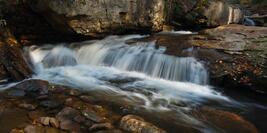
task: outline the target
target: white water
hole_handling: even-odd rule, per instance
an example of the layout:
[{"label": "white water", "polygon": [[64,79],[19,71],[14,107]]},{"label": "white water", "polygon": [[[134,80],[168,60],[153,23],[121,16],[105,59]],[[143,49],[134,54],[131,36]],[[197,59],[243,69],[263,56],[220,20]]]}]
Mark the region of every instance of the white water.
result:
[{"label": "white water", "polygon": [[224,96],[219,92],[215,91],[211,87],[206,85],[208,81],[208,75],[207,71],[202,64],[192,57],[180,58],[172,56],[164,55],[165,48],[161,47],[155,48],[155,42],[141,43],[129,45],[125,44],[126,40],[141,36],[126,36],[124,37],[112,36],[105,39],[97,41],[91,41],[79,43],[75,43],[76,48],[71,49],[63,46],[57,46],[31,47],[28,51],[35,68],[36,74],[33,78],[46,80],[53,83],[65,85],[91,92],[101,92],[100,98],[110,101],[124,101],[131,105],[152,110],[163,111],[172,110],[176,111],[180,120],[185,123],[198,126],[203,126],[202,124],[187,113],[187,111],[194,107],[211,102],[220,105],[230,105],[234,102]]},{"label": "white water", "polygon": [[121,70],[134,71],[141,72],[153,77],[166,79],[174,81],[183,81],[195,83],[200,84],[208,84],[208,75],[207,71],[201,63],[190,57],[186,58],[179,58],[163,54],[165,51],[164,47],[155,48],[155,43],[153,42],[139,43],[135,45],[128,45],[124,42],[131,37],[141,37],[139,36],[130,36],[122,37],[112,36],[100,41],[95,42],[92,44],[83,46],[77,50],[77,58],[80,64],[87,64],[97,66],[111,66],[117,68]]}]

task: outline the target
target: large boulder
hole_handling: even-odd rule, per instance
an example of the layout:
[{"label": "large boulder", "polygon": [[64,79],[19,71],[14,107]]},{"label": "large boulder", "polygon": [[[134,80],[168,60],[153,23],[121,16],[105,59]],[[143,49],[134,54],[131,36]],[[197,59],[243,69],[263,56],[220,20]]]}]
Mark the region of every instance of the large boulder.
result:
[{"label": "large boulder", "polygon": [[163,25],[188,26],[193,27],[197,24],[205,26],[215,26],[232,23],[238,23],[243,20],[243,11],[238,7],[229,4],[221,0],[147,0],[97,0],[93,1],[85,0],[27,0],[28,4],[31,6],[33,10],[43,15],[50,24],[56,29],[65,33],[76,33],[84,35],[90,35],[97,36],[104,33],[121,33],[137,31],[143,31],[147,32],[154,31],[159,31],[163,29]]}]

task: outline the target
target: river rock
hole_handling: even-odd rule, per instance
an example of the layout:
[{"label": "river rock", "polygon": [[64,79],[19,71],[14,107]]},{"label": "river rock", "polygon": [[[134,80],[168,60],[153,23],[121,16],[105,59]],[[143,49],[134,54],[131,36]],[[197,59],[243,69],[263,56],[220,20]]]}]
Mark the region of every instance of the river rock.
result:
[{"label": "river rock", "polygon": [[67,133],[65,131],[61,131],[57,129],[49,127],[46,127],[34,125],[28,125],[28,126],[24,128],[24,132],[27,133]]},{"label": "river rock", "polygon": [[93,124],[90,128],[89,130],[91,131],[102,130],[109,130],[114,128],[111,123],[101,123],[99,124]]},{"label": "river rock", "polygon": [[49,126],[50,125],[55,128],[59,128],[60,125],[58,120],[56,118],[50,117],[40,117],[37,121],[43,125],[45,126]]},{"label": "river rock", "polygon": [[69,107],[66,107],[56,115],[56,119],[59,121],[60,125],[60,127],[61,129],[73,132],[80,132],[81,128],[80,130],[80,125],[76,122],[73,120],[76,116],[80,115],[80,112],[79,111]]},{"label": "river rock", "polygon": [[35,96],[45,95],[48,94],[48,89],[49,83],[46,81],[40,80],[36,80],[32,79],[30,80],[26,80],[18,84],[13,87],[12,88],[20,90],[23,90],[28,94]]},{"label": "river rock", "polygon": [[49,126],[49,124],[50,118],[48,117],[40,117],[38,121],[45,126]]},{"label": "river rock", "polygon": [[45,133],[45,128],[40,126],[28,125],[28,126],[24,128],[24,132],[27,133]]},{"label": "river rock", "polygon": [[55,108],[59,107],[59,106],[62,104],[57,101],[53,100],[44,100],[46,101],[41,101],[40,104],[41,106],[52,109]]},{"label": "river rock", "polygon": [[63,120],[65,121],[61,121],[60,124],[60,128],[64,130],[66,130],[72,132],[80,132],[81,128],[80,130],[80,125],[77,123],[70,120]]},{"label": "river rock", "polygon": [[198,0],[200,1],[192,0],[152,0],[148,1],[140,0],[108,0],[104,1],[98,0],[93,1],[53,0],[27,0],[28,3],[34,11],[44,16],[49,23],[56,29],[62,32],[71,34],[76,33],[85,35],[98,36],[101,34],[112,33],[123,33],[132,31],[146,32],[163,30],[164,24],[189,26],[194,28],[195,24],[209,26],[215,26],[233,23],[238,23],[243,20],[243,12],[240,7],[235,6],[221,0]]},{"label": "river rock", "polygon": [[104,122],[105,120],[106,119],[102,117],[92,110],[87,109],[82,111],[83,116],[90,120],[94,122],[101,123],[99,122]]},{"label": "river rock", "polygon": [[22,103],[18,105],[21,109],[22,108],[29,110],[34,110],[38,107],[36,105],[24,103]]},{"label": "river rock", "polygon": [[128,116],[125,116],[121,119],[120,124],[120,128],[124,130],[129,132],[142,133],[166,133],[165,131],[157,127],[152,124],[145,121],[141,118],[137,116],[131,115],[126,115]]},{"label": "river rock", "polygon": [[65,107],[64,109],[59,112],[56,116],[56,118],[60,121],[71,119],[72,119],[79,115],[81,113],[79,111],[70,107]]},{"label": "river rock", "polygon": [[59,121],[57,119],[53,118],[50,117],[50,118],[49,122],[52,127],[59,128],[60,124],[59,126]]}]

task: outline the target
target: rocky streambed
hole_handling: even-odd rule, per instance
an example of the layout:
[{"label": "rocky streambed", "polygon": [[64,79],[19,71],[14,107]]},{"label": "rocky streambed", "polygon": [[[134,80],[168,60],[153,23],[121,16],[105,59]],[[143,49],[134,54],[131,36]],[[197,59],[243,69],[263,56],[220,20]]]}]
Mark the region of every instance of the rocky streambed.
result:
[{"label": "rocky streambed", "polygon": [[[110,100],[105,100],[98,97],[93,92],[88,92],[80,91],[76,89],[72,89],[68,87],[50,84],[46,81],[38,80],[27,80],[16,85],[5,91],[1,92],[1,96],[0,103],[1,107],[0,114],[0,124],[6,126],[1,126],[0,132],[7,132],[18,133],[22,132],[29,133],[50,133],[73,132],[98,132],[111,133],[130,132],[155,133],[174,132],[201,132],[198,130],[187,126],[181,123],[177,123],[174,121],[170,121],[175,114],[171,112],[151,112],[138,109],[133,106],[122,103],[115,103]],[[191,113],[198,119],[211,124],[216,127],[218,132],[222,131],[227,132],[237,132],[235,131],[254,133],[258,132],[258,129],[252,124],[237,114],[222,110],[203,106],[192,110],[187,113]]]},{"label": "rocky streambed", "polygon": [[116,113],[104,106],[100,104],[89,94],[73,89],[67,87],[49,84],[47,81],[35,80],[27,80],[15,86],[8,90],[1,93],[1,99],[0,103],[1,107],[0,114],[0,124],[5,126],[1,126],[0,132],[8,132],[17,133],[21,132],[30,133],[42,133],[85,132],[124,132],[140,132],[142,131],[163,133],[165,131],[144,120],[143,118],[133,115],[125,115]]}]

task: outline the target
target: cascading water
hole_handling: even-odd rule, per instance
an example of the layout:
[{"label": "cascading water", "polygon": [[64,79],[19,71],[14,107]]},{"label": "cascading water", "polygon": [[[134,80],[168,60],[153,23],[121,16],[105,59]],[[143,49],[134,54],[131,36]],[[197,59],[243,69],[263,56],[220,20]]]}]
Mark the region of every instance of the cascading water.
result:
[{"label": "cascading water", "polygon": [[[98,93],[100,99],[116,102],[120,101],[131,105],[135,107],[144,108],[148,110],[164,111],[169,110],[175,111],[177,116],[177,121],[191,125],[206,131],[206,127],[192,116],[186,112],[190,109],[202,104],[211,102],[220,105],[230,105],[235,103],[207,85],[208,81],[208,74],[203,64],[192,57],[181,58],[167,55],[164,54],[165,48],[163,47],[156,48],[154,42],[139,43],[129,45],[125,43],[126,39],[139,38],[142,36],[131,35],[122,37],[118,36],[112,36],[102,40],[77,43],[73,44],[75,48],[69,48],[62,46],[57,46],[29,47],[28,52],[37,73],[33,78],[43,79],[53,83],[66,85],[92,92]],[[68,44],[70,47],[72,44]]]},{"label": "cascading water", "polygon": [[192,57],[182,58],[166,55],[164,54],[165,48],[163,47],[155,48],[155,43],[153,42],[141,43],[133,45],[128,45],[124,43],[129,37],[120,38],[113,36],[100,41],[96,42],[90,45],[83,46],[77,50],[77,55],[79,62],[83,64],[87,64],[99,66],[111,66],[117,68],[121,70],[134,71],[141,72],[153,77],[176,81],[183,81],[195,83],[200,84],[207,84],[208,80],[208,75],[207,71],[202,64]]}]

